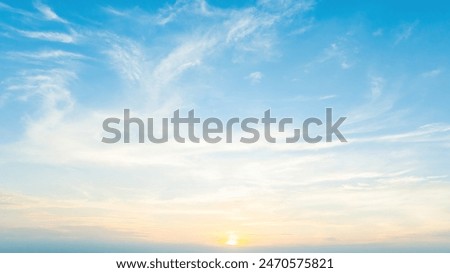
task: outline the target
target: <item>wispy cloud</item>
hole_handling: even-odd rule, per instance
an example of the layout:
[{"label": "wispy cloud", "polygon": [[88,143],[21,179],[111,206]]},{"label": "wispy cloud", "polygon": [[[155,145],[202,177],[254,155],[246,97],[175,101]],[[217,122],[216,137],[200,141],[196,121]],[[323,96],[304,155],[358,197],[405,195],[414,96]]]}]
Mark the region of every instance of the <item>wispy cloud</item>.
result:
[{"label": "wispy cloud", "polygon": [[103,7],[103,11],[112,15],[128,19],[139,24],[148,25],[164,26],[186,16],[190,17],[194,15],[197,16],[209,17],[216,16],[223,17],[226,13],[219,9],[213,7],[203,0],[198,0],[194,1],[177,1],[172,5],[168,5],[160,9],[156,14],[147,12],[138,7],[136,7],[129,9],[117,9],[110,6]]},{"label": "wispy cloud", "polygon": [[261,79],[262,81],[263,76],[262,72],[258,71],[256,71],[251,73],[245,78],[249,79],[252,84],[256,84],[260,83]]},{"label": "wispy cloud", "polygon": [[353,45],[350,39],[351,34],[348,33],[340,37],[326,47],[321,53],[321,54],[312,61],[305,65],[307,69],[314,66],[316,64],[320,64],[328,62],[333,61],[337,62],[341,69],[346,70],[352,68],[355,63],[354,56],[358,51],[357,47]]},{"label": "wispy cloud", "polygon": [[376,37],[383,36],[384,32],[383,29],[380,28],[378,29],[373,32],[372,33],[373,36]]},{"label": "wispy cloud", "polygon": [[33,19],[34,20],[40,20],[53,21],[62,23],[66,24],[70,23],[68,21],[62,18],[52,10],[49,6],[44,4],[40,1],[37,1],[33,2],[34,7],[38,10],[40,14],[33,12],[13,7],[2,2],[0,2],[0,10],[4,10],[9,12],[11,13],[18,14],[24,17]]},{"label": "wispy cloud", "polygon": [[76,33],[66,34],[68,33],[54,32],[30,31],[21,30],[17,30],[18,33],[23,36],[28,38],[44,40],[55,42],[68,43],[76,43],[77,41],[77,37]]},{"label": "wispy cloud", "polygon": [[341,68],[343,69],[347,69],[351,67],[351,65],[348,60],[346,53],[342,50],[341,46],[335,43],[332,43],[329,48],[328,47],[325,51],[325,55],[320,62],[324,62],[328,60],[333,58],[337,58],[339,60]]},{"label": "wispy cloud", "polygon": [[125,40],[121,43],[115,43],[110,46],[112,47],[105,52],[110,57],[113,67],[117,70],[119,75],[130,81],[137,81],[141,80],[142,75],[145,61],[146,57],[139,46],[131,41]]},{"label": "wispy cloud", "polygon": [[380,77],[372,77],[371,82],[371,95],[373,99],[379,98],[382,93],[384,85],[384,78]]},{"label": "wispy cloud", "polygon": [[422,77],[427,78],[431,78],[439,76],[442,72],[442,70],[437,68],[429,71],[426,71],[421,74]]},{"label": "wispy cloud", "polygon": [[218,41],[213,37],[207,36],[205,37],[199,37],[192,39],[188,39],[169,53],[166,57],[162,59],[154,69],[154,76],[159,84],[166,84],[174,79],[179,75],[185,71],[200,64],[205,56],[211,53]]},{"label": "wispy cloud", "polygon": [[410,37],[413,33],[414,30],[420,22],[416,21],[414,22],[409,24],[405,24],[401,26],[399,31],[396,36],[395,43],[396,44],[398,44],[410,38]]},{"label": "wispy cloud", "polygon": [[9,52],[8,55],[12,57],[20,57],[24,58],[41,60],[56,59],[81,59],[85,58],[85,56],[81,54],[78,53],[61,50],[41,50],[43,51],[29,52]]},{"label": "wispy cloud", "polygon": [[255,15],[253,10],[249,10],[247,11],[233,14],[229,22],[229,29],[226,36],[226,43],[236,42],[245,38],[259,30],[268,27],[272,26],[278,18],[272,15],[266,14],[260,14],[260,16]]},{"label": "wispy cloud", "polygon": [[70,81],[76,78],[76,74],[74,72],[62,69],[38,70],[31,69],[23,72],[22,75],[18,76],[10,81],[7,87],[7,91],[14,91],[19,99],[26,101],[36,97],[41,101],[41,111],[42,115],[37,119],[41,119],[43,125],[56,124],[55,122],[59,121],[67,111],[71,110],[75,102],[70,91],[67,86]]},{"label": "wispy cloud", "polygon": [[35,8],[43,15],[46,20],[61,22],[62,23],[67,24],[68,22],[64,19],[59,16],[48,6],[39,1],[35,1],[34,4]]},{"label": "wispy cloud", "polygon": [[24,10],[12,7],[11,6],[6,4],[2,2],[0,2],[0,9],[13,13],[18,14],[23,16],[32,18],[36,18],[37,16],[31,12]]},{"label": "wispy cloud", "polygon": [[419,127],[418,129],[411,132],[396,134],[392,135],[382,136],[377,139],[380,141],[396,141],[413,142],[442,141],[446,139],[449,139],[450,135],[450,125],[446,124],[439,124],[433,123],[435,124],[427,124]]},{"label": "wispy cloud", "polygon": [[319,100],[327,100],[332,99],[337,97],[337,95],[331,94],[333,95],[329,95],[321,96],[320,95]]}]

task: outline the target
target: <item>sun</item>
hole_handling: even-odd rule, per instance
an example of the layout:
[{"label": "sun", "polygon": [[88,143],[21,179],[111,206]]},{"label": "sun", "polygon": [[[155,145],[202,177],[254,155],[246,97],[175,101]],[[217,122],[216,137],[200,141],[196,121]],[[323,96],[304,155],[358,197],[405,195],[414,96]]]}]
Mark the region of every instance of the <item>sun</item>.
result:
[{"label": "sun", "polygon": [[234,233],[229,233],[228,236],[226,243],[226,245],[233,246],[237,246],[239,243],[238,236]]}]

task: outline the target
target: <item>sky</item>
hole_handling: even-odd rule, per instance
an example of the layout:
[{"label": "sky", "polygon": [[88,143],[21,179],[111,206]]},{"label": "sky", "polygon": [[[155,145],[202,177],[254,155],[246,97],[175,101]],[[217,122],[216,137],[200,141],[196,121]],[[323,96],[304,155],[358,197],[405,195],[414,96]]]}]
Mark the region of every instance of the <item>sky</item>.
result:
[{"label": "sky", "polygon": [[[201,251],[388,252],[450,252],[450,107],[450,10],[447,1],[267,1],[0,1],[0,252],[141,252]],[[292,117],[299,121],[312,116],[323,118],[327,107],[333,108],[333,115],[348,117],[340,129],[348,142],[294,143],[197,143],[102,143],[104,118],[123,116],[123,109],[129,109],[137,117],[170,117],[176,109],[185,114],[193,108],[200,118],[261,117],[268,108],[275,117]]]}]

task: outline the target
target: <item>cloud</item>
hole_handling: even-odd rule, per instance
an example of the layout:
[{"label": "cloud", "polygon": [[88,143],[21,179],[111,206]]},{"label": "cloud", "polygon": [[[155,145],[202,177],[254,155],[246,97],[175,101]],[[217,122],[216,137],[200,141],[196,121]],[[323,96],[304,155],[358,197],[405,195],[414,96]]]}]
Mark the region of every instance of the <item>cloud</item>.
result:
[{"label": "cloud", "polygon": [[15,58],[18,57],[40,60],[59,59],[81,59],[86,58],[84,55],[77,53],[61,50],[41,50],[43,51],[29,52],[9,52],[8,55]]},{"label": "cloud", "polygon": [[373,99],[377,99],[382,93],[384,85],[384,79],[381,77],[372,77],[371,82],[371,95]]},{"label": "cloud", "polygon": [[[173,5],[169,5],[161,9],[156,13],[149,13],[137,7],[136,8],[120,10],[110,7],[105,7],[104,11],[114,16],[119,16],[126,19],[146,27],[163,27],[168,24],[177,25],[184,30],[187,21],[192,27],[191,31],[198,37],[196,38],[214,40],[223,44],[218,45],[216,51],[226,47],[232,47],[237,51],[234,61],[242,61],[244,55],[250,53],[253,57],[260,56],[270,56],[273,46],[276,41],[276,29],[285,23],[289,24],[294,16],[304,13],[312,7],[313,1],[280,1],[278,5],[273,5],[261,0],[255,7],[222,9],[210,5],[205,1],[177,1]],[[202,18],[201,22],[198,18]]]},{"label": "cloud", "polygon": [[336,43],[332,43],[325,51],[325,53],[323,57],[320,61],[321,62],[325,62],[331,59],[336,58],[340,63],[341,68],[343,69],[347,69],[351,67],[351,64],[348,62],[346,53],[342,50],[341,46]]},{"label": "cloud", "polygon": [[70,34],[57,32],[49,32],[33,31],[17,30],[18,33],[23,36],[28,38],[44,40],[55,42],[68,43],[76,43],[77,39],[77,35],[74,33]]},{"label": "cloud", "polygon": [[432,69],[434,70],[427,71],[422,73],[421,76],[425,78],[431,78],[439,76],[442,72],[442,70],[440,69]]},{"label": "cloud", "polygon": [[215,8],[211,6],[204,0],[197,0],[195,1],[176,1],[174,5],[170,5],[165,8],[159,10],[158,14],[152,17],[154,22],[158,25],[164,26],[165,25],[173,22],[184,15],[194,16],[213,17],[215,16],[220,17],[225,14],[222,10]]},{"label": "cloud", "polygon": [[14,8],[2,2],[0,2],[0,9],[5,10],[12,13],[18,14],[23,16],[32,18],[36,18],[35,14],[32,13],[21,9]]},{"label": "cloud", "polygon": [[354,61],[352,61],[352,55],[358,52],[357,46],[352,46],[349,37],[351,33],[347,33],[346,35],[340,37],[335,41],[330,44],[323,50],[321,54],[312,61],[306,65],[307,68],[311,67],[316,64],[320,64],[325,63],[330,61],[334,61],[338,63],[341,68],[345,70],[352,68],[354,64]]},{"label": "cloud", "polygon": [[2,2],[0,2],[0,9],[13,13],[18,14],[22,16],[36,20],[42,20],[59,22],[62,23],[66,24],[70,23],[66,20],[57,15],[50,7],[44,4],[40,1],[35,1],[33,4],[35,8],[39,11],[40,14],[37,14],[34,12],[27,11],[25,10],[12,7]]},{"label": "cloud", "polygon": [[[177,37],[175,44],[155,57],[138,42],[126,37],[109,37],[113,44],[106,52],[112,61],[113,66],[121,77],[125,77],[127,81],[133,82],[148,90],[154,95],[169,89],[169,84],[175,84],[182,74],[191,70],[208,66],[208,60],[226,50],[231,49],[234,56],[233,61],[240,60],[247,54],[254,54],[253,57],[265,55],[269,56],[272,49],[274,35],[277,25],[297,13],[308,9],[296,2],[283,3],[283,7],[279,7],[270,12],[265,4],[250,8],[236,9],[221,9],[210,6],[204,1],[179,1],[174,4],[161,9],[155,14],[137,8],[122,10],[109,7],[103,9],[110,14],[137,22],[156,31],[165,24],[180,24],[180,28],[184,29],[187,22],[191,22],[190,35],[181,35]],[[199,23],[199,16],[203,18]],[[159,20],[166,20],[163,24]],[[254,82],[258,81],[255,77]]]},{"label": "cloud", "polygon": [[30,120],[30,130],[42,126],[41,129],[44,130],[46,126],[52,126],[59,125],[59,121],[63,118],[64,114],[73,109],[75,102],[70,91],[67,87],[68,83],[76,78],[76,74],[74,72],[62,69],[32,70],[34,69],[25,71],[19,76],[10,80],[6,90],[13,91],[18,98],[24,101],[28,101],[36,96],[41,102],[40,116]]},{"label": "cloud", "polygon": [[377,37],[382,36],[384,31],[382,31],[384,30],[380,28],[376,30],[371,34],[375,37]]},{"label": "cloud", "polygon": [[121,77],[133,82],[141,80],[142,75],[145,64],[146,57],[142,51],[138,44],[134,43],[131,41],[124,39],[124,41],[120,43],[115,43],[110,46],[112,47],[105,52],[109,57],[111,59],[111,63]]},{"label": "cloud", "polygon": [[146,12],[140,8],[136,7],[129,9],[118,9],[108,6],[103,8],[104,11],[112,15],[128,19],[143,25],[149,25],[163,26],[175,22],[177,19],[182,18],[195,16],[212,17],[214,16],[221,17],[225,14],[222,10],[211,7],[205,0],[197,0],[195,1],[177,1],[172,5],[166,5],[166,7],[159,9],[156,14]]},{"label": "cloud", "polygon": [[188,39],[171,51],[166,57],[161,60],[155,68],[153,74],[158,83],[162,85],[166,84],[174,80],[178,76],[185,71],[201,64],[204,57],[213,52],[214,48],[218,41],[216,40],[214,36],[207,36]]},{"label": "cloud", "polygon": [[366,101],[357,106],[352,107],[344,116],[351,117],[346,122],[348,132],[357,133],[367,133],[374,132],[394,126],[396,122],[404,118],[405,112],[394,108],[397,98],[393,96],[394,90],[387,90],[390,92],[385,92],[385,89],[390,87],[389,85],[389,81],[383,77],[379,76],[370,76],[367,84],[369,87],[369,95],[366,91]]},{"label": "cloud", "polygon": [[396,36],[395,43],[395,44],[399,44],[399,43],[408,39],[409,39],[415,29],[419,23],[420,22],[416,21],[414,22],[409,24],[405,24],[400,27],[400,30]]},{"label": "cloud", "polygon": [[34,4],[35,8],[43,15],[46,20],[54,21],[59,22],[66,24],[69,23],[64,19],[63,19],[56,14],[49,6],[45,5],[39,1],[35,1]]},{"label": "cloud", "polygon": [[249,79],[252,84],[256,84],[260,83],[261,79],[262,81],[263,76],[262,72],[258,71],[256,71],[251,73],[245,78]]},{"label": "cloud", "polygon": [[246,11],[233,14],[229,22],[229,29],[226,36],[226,41],[227,43],[239,41],[260,30],[271,26],[279,19],[275,16],[271,15],[262,13],[263,14],[255,14],[254,10],[250,9]]},{"label": "cloud", "polygon": [[107,6],[102,8],[104,12],[108,13],[112,15],[123,17],[128,16],[128,12],[119,10],[114,8],[110,6]]},{"label": "cloud", "polygon": [[450,124],[445,124],[433,123],[420,126],[418,129],[410,132],[390,135],[382,136],[376,138],[380,141],[389,141],[398,142],[402,141],[407,142],[417,142],[434,141],[438,142],[442,141],[443,142],[450,137]]},{"label": "cloud", "polygon": [[317,99],[321,100],[327,100],[332,99],[337,97],[337,95],[331,94],[333,95],[328,95],[322,96]]}]

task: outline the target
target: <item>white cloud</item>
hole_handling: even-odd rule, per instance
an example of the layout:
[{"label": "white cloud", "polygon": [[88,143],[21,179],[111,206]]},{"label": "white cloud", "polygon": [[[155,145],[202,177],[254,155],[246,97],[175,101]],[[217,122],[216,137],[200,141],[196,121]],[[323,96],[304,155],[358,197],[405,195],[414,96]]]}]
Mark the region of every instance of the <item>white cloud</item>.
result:
[{"label": "white cloud", "polygon": [[272,15],[261,13],[263,14],[254,14],[255,12],[252,8],[243,12],[233,14],[230,20],[227,24],[229,25],[229,29],[226,36],[226,43],[237,42],[262,29],[272,26],[278,19],[278,17]]},{"label": "white cloud", "polygon": [[29,101],[35,98],[40,102],[39,116],[27,117],[29,127],[27,131],[28,137],[36,133],[36,135],[44,135],[47,129],[57,126],[61,126],[66,114],[74,109],[75,101],[67,85],[76,78],[76,74],[72,71],[61,69],[49,69],[47,70],[28,70],[10,81],[7,90],[14,93],[17,98],[24,101]]},{"label": "white cloud", "polygon": [[351,42],[348,34],[339,38],[328,46],[323,51],[317,58],[306,65],[307,69],[315,64],[325,63],[330,61],[334,61],[338,63],[341,68],[345,70],[350,68],[354,66],[354,61],[352,61],[352,54],[358,51],[355,46],[351,46]]},{"label": "white cloud", "polygon": [[30,38],[44,40],[56,42],[67,43],[74,43],[77,41],[76,34],[74,33],[70,34],[57,32],[49,32],[33,31],[17,30],[19,34],[20,34],[25,37]]},{"label": "white cloud", "polygon": [[371,34],[375,37],[383,36],[384,31],[382,31],[384,30],[380,28],[376,30]]},{"label": "white cloud", "polygon": [[11,52],[7,55],[9,55],[13,57],[20,57],[34,59],[42,60],[53,59],[81,59],[85,58],[85,56],[81,54],[76,53],[62,50],[42,50],[44,51],[30,52]]},{"label": "white cloud", "polygon": [[116,70],[120,76],[130,81],[136,82],[140,80],[143,75],[143,71],[145,68],[145,63],[146,57],[139,45],[131,41],[124,39],[123,43],[115,43],[111,45],[111,48],[106,51],[107,55],[110,57],[112,65]]},{"label": "white cloud", "polygon": [[381,77],[372,77],[370,85],[371,85],[371,95],[373,99],[377,99],[382,93],[384,85],[385,80]]},{"label": "white cloud", "polygon": [[345,123],[348,127],[347,132],[352,133],[364,133],[375,132],[382,129],[391,128],[404,117],[405,112],[400,110],[394,112],[394,107],[396,99],[392,94],[394,90],[389,90],[389,92],[385,92],[388,81],[384,78],[380,76],[371,76],[368,83],[369,88],[366,102],[349,109],[345,116],[350,117]]},{"label": "white cloud", "polygon": [[129,9],[120,10],[109,6],[103,8],[104,11],[112,15],[122,17],[143,25],[151,25],[164,26],[175,21],[180,17],[183,18],[187,16],[202,16],[206,17],[221,16],[224,14],[221,10],[208,5],[207,1],[201,0],[194,1],[177,1],[172,5],[167,5],[166,7],[162,8],[155,14],[151,14],[138,7],[136,7]]},{"label": "white cloud", "polygon": [[34,3],[35,8],[43,15],[46,20],[55,21],[63,23],[69,23],[64,19],[63,19],[56,14],[49,6],[45,5],[39,1]]},{"label": "white cloud", "polygon": [[107,7],[103,7],[103,10],[108,13],[116,16],[125,17],[129,15],[129,12],[125,11],[122,11],[109,6]]},{"label": "white cloud", "polygon": [[300,35],[309,31],[313,28],[312,22],[310,25],[307,25],[299,28],[295,30],[290,34],[294,35]]},{"label": "white cloud", "polygon": [[444,124],[434,123],[432,124],[428,124],[421,126],[416,130],[410,132],[391,135],[381,136],[376,139],[379,141],[389,141],[398,142],[402,141],[407,142],[413,142],[436,141],[444,141],[449,139],[450,128],[450,124]]},{"label": "white cloud", "polygon": [[213,52],[214,48],[217,44],[217,40],[213,37],[205,36],[207,37],[194,37],[188,39],[175,48],[164,58],[156,66],[153,73],[154,78],[159,85],[164,85],[172,81],[182,73],[191,68],[200,65],[205,56]]},{"label": "white cloud", "polygon": [[251,73],[245,78],[249,79],[252,84],[256,84],[260,83],[261,79],[262,81],[263,76],[262,72],[258,71],[256,71]]},{"label": "white cloud", "polygon": [[398,33],[396,37],[395,44],[399,44],[399,43],[408,39],[409,39],[413,32],[419,23],[420,22],[416,21],[410,24],[405,24],[400,27],[400,31]]},{"label": "white cloud", "polygon": [[337,97],[337,96],[333,94],[331,95],[327,95],[319,97],[319,100],[327,100],[332,99]]},{"label": "white cloud", "polygon": [[[291,17],[310,9],[313,5],[313,1],[281,1],[279,4],[275,5],[261,1],[255,7],[238,9],[221,9],[208,5],[206,1],[178,1],[172,5],[169,5],[161,9],[155,14],[149,13],[137,7],[125,10],[120,10],[110,7],[103,8],[107,13],[134,21],[143,26],[149,27],[163,27],[168,23],[179,24],[181,26],[192,25],[190,30],[195,38],[191,39],[186,37],[181,39],[179,46],[186,42],[185,47],[189,47],[188,43],[196,43],[195,39],[199,39],[208,43],[212,42],[214,45],[213,51],[218,51],[226,47],[232,47],[236,53],[232,61],[241,61],[245,54],[253,54],[252,58],[257,57],[266,57],[271,56],[271,52],[276,38],[276,28],[280,23],[290,21]],[[201,61],[200,59],[185,63],[186,67],[194,67],[200,65]],[[204,24],[199,24],[199,17],[203,18]],[[183,70],[183,66],[178,66]],[[205,47],[201,46],[205,51]]]},{"label": "white cloud", "polygon": [[0,9],[5,10],[9,12],[21,15],[27,17],[33,18],[37,17],[32,13],[21,9],[14,8],[2,2],[0,2]]},{"label": "white cloud", "polygon": [[258,0],[257,5],[261,7],[266,12],[278,14],[282,17],[290,17],[296,14],[305,12],[313,9],[315,5],[315,1],[307,0],[298,1],[296,0]]},{"label": "white cloud", "polygon": [[442,72],[442,70],[440,69],[432,69],[434,70],[427,71],[422,73],[421,76],[425,78],[431,78],[439,76]]}]

